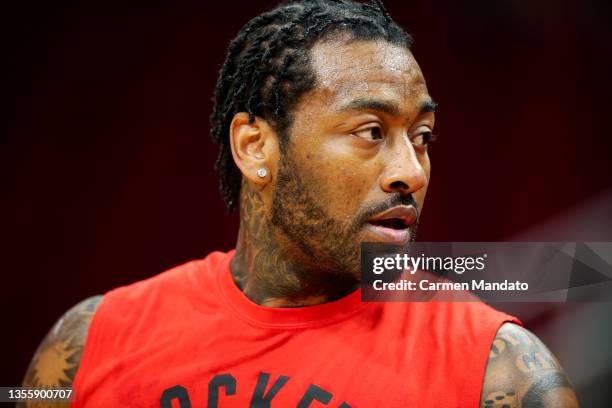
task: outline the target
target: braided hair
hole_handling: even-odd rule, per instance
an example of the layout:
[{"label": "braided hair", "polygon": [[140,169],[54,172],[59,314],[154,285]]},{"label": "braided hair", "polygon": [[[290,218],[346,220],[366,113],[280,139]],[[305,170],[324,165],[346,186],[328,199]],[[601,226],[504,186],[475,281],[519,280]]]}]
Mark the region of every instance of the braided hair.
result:
[{"label": "braided hair", "polygon": [[229,125],[237,112],[247,112],[252,123],[256,116],[267,120],[279,135],[281,152],[286,144],[288,131],[292,121],[291,113],[300,97],[315,86],[315,75],[309,63],[309,50],[317,40],[334,33],[349,33],[354,40],[370,40],[383,39],[389,42],[410,49],[412,38],[393,21],[380,0],[373,0],[368,3],[361,3],[350,0],[294,0],[282,4],[277,7],[250,20],[229,44],[227,56],[219,74],[214,94],[214,107],[211,116],[211,137],[221,148],[215,165],[219,173],[220,191],[230,213],[236,206],[239,195],[242,175],[233,160],[229,139]]}]

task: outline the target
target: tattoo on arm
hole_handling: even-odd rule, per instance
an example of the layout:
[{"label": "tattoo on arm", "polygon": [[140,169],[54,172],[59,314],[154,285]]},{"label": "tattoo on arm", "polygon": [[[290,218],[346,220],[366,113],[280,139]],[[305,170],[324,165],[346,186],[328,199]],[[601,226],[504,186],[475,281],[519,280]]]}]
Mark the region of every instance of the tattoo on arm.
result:
[{"label": "tattoo on arm", "polygon": [[540,340],[528,330],[516,325],[508,323],[502,326],[493,342],[490,353],[481,398],[481,408],[545,408],[549,407],[568,408],[578,407],[579,405],[568,379],[558,361]]},{"label": "tattoo on arm", "polygon": [[[48,333],[36,351],[26,373],[23,383],[23,387],[71,387],[80,363],[90,322],[102,296],[94,296],[83,301],[72,308],[61,317]],[[43,407],[47,405],[39,402],[18,403],[17,408],[34,407]],[[62,404],[49,404],[56,408],[61,408]]]}]

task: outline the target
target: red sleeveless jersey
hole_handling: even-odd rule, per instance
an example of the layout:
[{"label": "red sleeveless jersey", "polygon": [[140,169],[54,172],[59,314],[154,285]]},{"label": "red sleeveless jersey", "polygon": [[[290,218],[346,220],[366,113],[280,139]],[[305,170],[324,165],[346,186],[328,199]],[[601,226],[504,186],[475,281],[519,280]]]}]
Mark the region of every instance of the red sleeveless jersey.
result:
[{"label": "red sleeveless jersey", "polygon": [[478,407],[490,345],[501,324],[517,320],[480,302],[436,303],[361,303],[359,290],[335,302],[299,308],[268,308],[252,303],[235,285],[229,269],[232,252],[214,252],[202,260],[188,263],[144,281],[110,291],[104,297],[91,322],[82,360],[73,385],[76,398],[71,407],[326,407]]}]

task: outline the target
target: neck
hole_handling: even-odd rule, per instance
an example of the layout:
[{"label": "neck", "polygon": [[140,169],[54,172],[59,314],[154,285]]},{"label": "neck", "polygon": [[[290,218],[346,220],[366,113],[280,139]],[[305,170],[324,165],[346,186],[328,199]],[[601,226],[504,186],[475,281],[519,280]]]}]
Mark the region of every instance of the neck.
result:
[{"label": "neck", "polygon": [[264,192],[243,181],[240,198],[240,226],[235,256],[230,265],[231,272],[235,282],[248,298],[260,305],[272,307],[295,307],[319,304],[342,297],[354,290],[354,286],[348,287],[339,279],[308,266],[308,262],[297,250],[289,252],[283,249],[291,246],[287,243],[281,244],[273,230],[269,214],[266,213],[264,203]]}]

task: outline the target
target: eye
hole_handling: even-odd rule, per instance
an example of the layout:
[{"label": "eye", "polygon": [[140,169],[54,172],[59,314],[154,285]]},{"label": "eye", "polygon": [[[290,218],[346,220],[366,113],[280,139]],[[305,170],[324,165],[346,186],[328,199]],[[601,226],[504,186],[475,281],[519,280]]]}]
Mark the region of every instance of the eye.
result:
[{"label": "eye", "polygon": [[383,134],[382,129],[379,125],[375,125],[364,129],[359,130],[353,133],[355,135],[364,139],[373,141],[382,139],[383,138]]},{"label": "eye", "polygon": [[411,141],[413,145],[420,147],[426,147],[432,142],[436,140],[436,135],[435,135],[430,131],[425,131],[416,135],[415,137],[411,138]]}]

